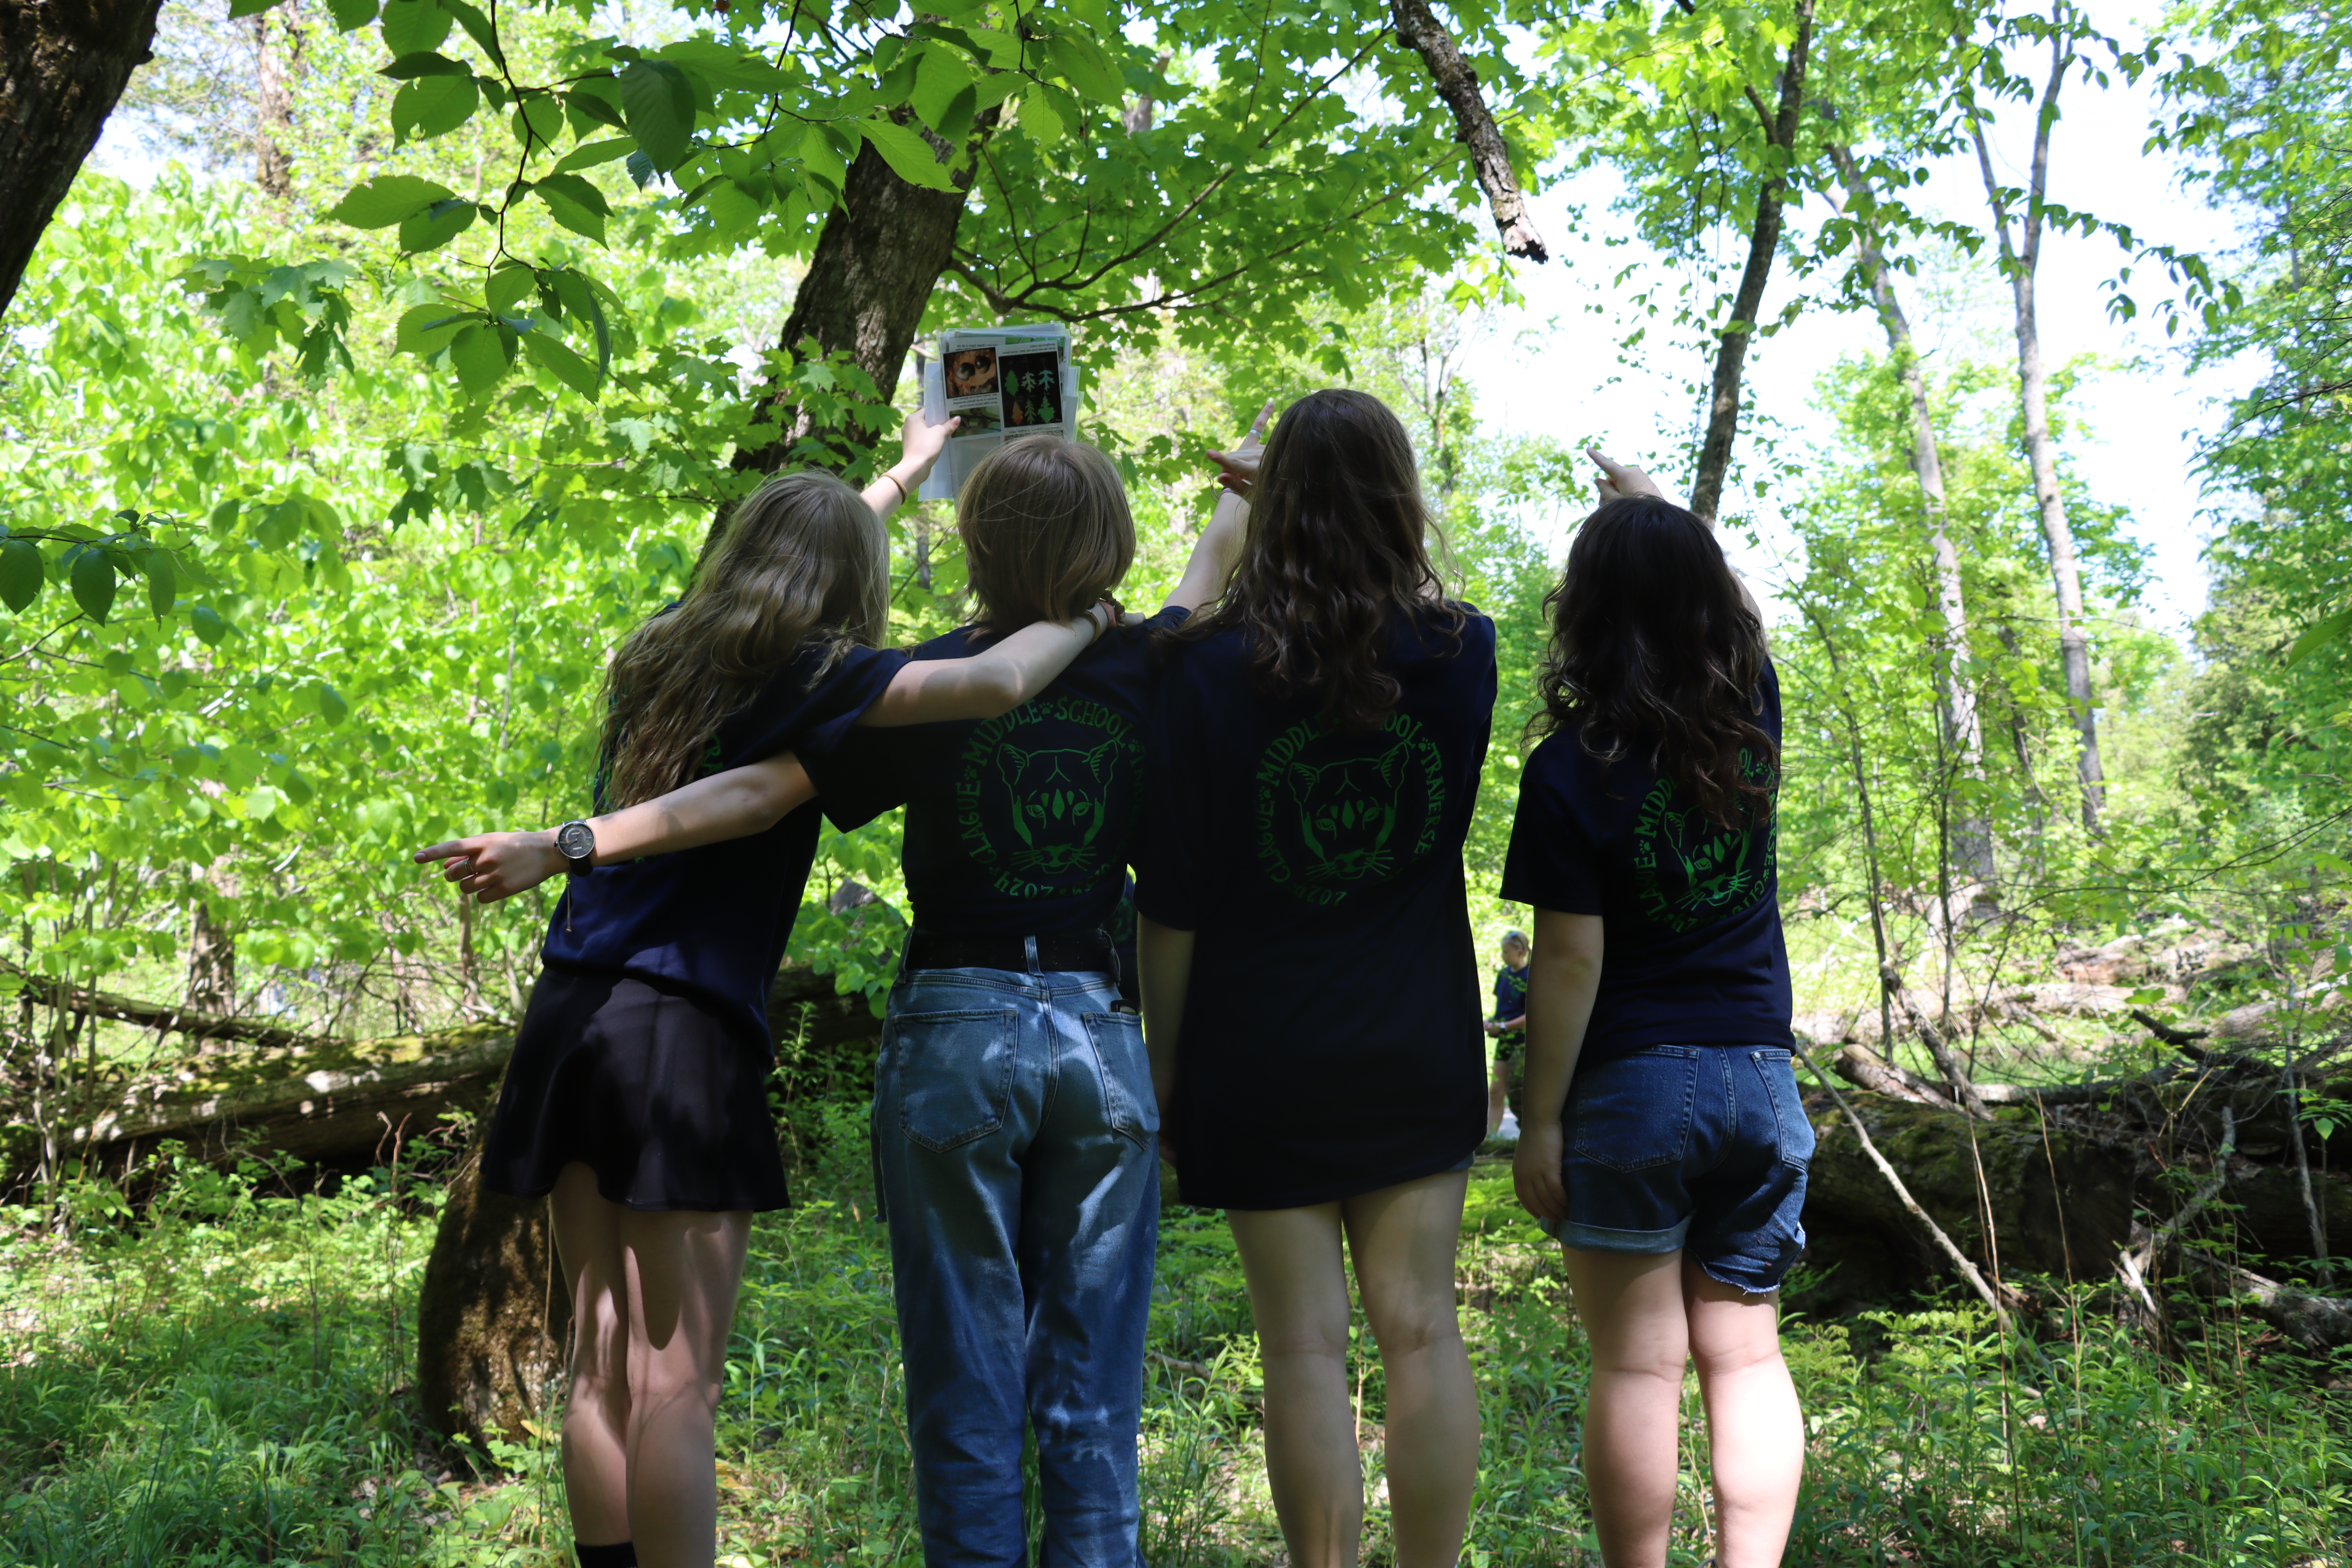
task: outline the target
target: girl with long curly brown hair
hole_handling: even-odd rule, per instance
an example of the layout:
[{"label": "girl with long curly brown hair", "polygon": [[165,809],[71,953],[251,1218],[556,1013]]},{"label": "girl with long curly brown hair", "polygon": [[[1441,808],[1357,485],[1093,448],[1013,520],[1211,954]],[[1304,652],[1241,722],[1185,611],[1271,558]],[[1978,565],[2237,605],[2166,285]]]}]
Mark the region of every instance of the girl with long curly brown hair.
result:
[{"label": "girl with long curly brown hair", "polygon": [[1224,1207],[1244,1263],[1263,1359],[1268,1471],[1291,1562],[1302,1568],[1349,1568],[1357,1560],[1364,1499],[1347,1371],[1349,1254],[1387,1384],[1386,1474],[1399,1568],[1452,1568],[1463,1542],[1477,1468],[1478,1407],[1454,1310],[1454,1267],[1470,1160],[1486,1130],[1485,1055],[1462,857],[1488,737],[1496,681],[1493,622],[1444,595],[1412,443],[1390,409],[1363,393],[1331,390],[1306,396],[1285,411],[1263,453],[1223,454],[1227,487],[1250,497],[1240,562],[1223,598],[1179,632],[1149,746],[1152,787],[1137,871],[1143,1003],[1164,1131],[1188,1203]]},{"label": "girl with long curly brown hair", "polygon": [[[480,1160],[484,1185],[516,1196],[548,1194],[572,1306],[575,1344],[562,1441],[566,1488],[582,1568],[706,1568],[715,1553],[714,1416],[751,1215],[788,1201],[765,1086],[772,1054],[765,1007],[813,863],[820,819],[798,767],[743,768],[817,746],[849,728],[998,718],[1034,696],[1112,624],[1115,609],[1072,603],[969,658],[918,661],[874,647],[886,631],[889,585],[886,518],[918,485],[951,430],[908,419],[901,462],[863,494],[818,471],[773,478],[739,507],[681,601],[641,625],[612,658],[593,817],[540,833],[481,835],[418,852],[485,903],[569,872]],[[656,798],[690,780],[725,773],[731,782],[679,804]]]},{"label": "girl with long curly brown hair", "polygon": [[1526,762],[1501,896],[1535,907],[1521,1132],[1513,1173],[1521,1202],[1562,1241],[1576,1314],[1592,1346],[1583,1460],[1602,1558],[1608,1568],[1661,1568],[1674,1510],[1684,1369],[1695,1360],[1709,1426],[1717,1562],[1727,1568],[1765,1568],[1778,1562],[1792,1519],[1805,1438],[1792,1384],[1778,1346],[1777,1290],[1804,1244],[1799,1219],[1813,1140],[1790,1066],[1790,981],[1777,903],[1774,801],[1780,776],[1780,697],[1760,616],[1708,528],[1641,475],[1596,455],[1602,503],[1581,526],[1549,605],[1554,637],[1538,677],[1541,741]]}]

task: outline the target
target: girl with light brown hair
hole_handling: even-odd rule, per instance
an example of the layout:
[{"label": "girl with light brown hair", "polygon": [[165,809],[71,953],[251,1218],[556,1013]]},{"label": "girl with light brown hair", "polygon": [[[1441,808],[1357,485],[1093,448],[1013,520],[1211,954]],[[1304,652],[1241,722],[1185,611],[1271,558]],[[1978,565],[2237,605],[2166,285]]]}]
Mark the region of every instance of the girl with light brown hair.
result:
[{"label": "girl with light brown hair", "polygon": [[568,872],[482,1155],[483,1184],[511,1195],[549,1195],[576,1333],[562,1445],[566,1488],[582,1568],[707,1568],[716,1553],[714,1417],[751,1215],[788,1201],[765,1086],[772,1049],[764,1008],[813,861],[820,824],[795,766],[749,773],[676,805],[655,798],[692,780],[822,744],[850,729],[993,719],[1026,702],[1110,626],[1113,608],[1072,600],[968,658],[919,661],[874,647],[886,631],[889,585],[886,518],[921,481],[952,427],[908,419],[901,462],[861,495],[833,476],[809,471],[773,478],[740,506],[683,598],[633,632],[612,659],[594,803],[603,815],[539,833],[490,834],[438,844],[416,853],[483,903]]}]

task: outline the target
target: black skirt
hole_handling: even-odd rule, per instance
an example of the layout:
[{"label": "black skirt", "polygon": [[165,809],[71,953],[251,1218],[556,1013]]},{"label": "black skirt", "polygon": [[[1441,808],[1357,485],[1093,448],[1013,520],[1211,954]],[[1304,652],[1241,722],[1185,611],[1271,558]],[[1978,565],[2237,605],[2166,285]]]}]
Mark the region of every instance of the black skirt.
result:
[{"label": "black skirt", "polygon": [[696,997],[619,974],[549,967],[543,971],[521,1026],[484,1148],[481,1181],[491,1190],[524,1197],[548,1194],[566,1163],[581,1163],[594,1170],[599,1194],[608,1201],[638,1210],[765,1211],[788,1205],[788,1189],[767,1092],[770,1061]]}]

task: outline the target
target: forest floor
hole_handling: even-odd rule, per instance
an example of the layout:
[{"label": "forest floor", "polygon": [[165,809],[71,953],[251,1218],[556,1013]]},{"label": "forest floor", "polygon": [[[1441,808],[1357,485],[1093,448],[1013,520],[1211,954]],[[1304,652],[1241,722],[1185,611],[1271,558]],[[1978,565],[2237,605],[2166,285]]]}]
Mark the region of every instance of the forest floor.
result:
[{"label": "forest floor", "polygon": [[[433,1446],[412,1415],[414,1292],[432,1237],[436,1178],[355,1177],[322,1195],[186,1165],[133,1222],[107,1187],[84,1192],[72,1240],[20,1228],[0,1245],[0,1561],[40,1564],[437,1564],[554,1568],[570,1562],[551,1430],[470,1460]],[[2087,1291],[2067,1299],[2038,1365],[2011,1361],[1979,1310],[1937,1302],[1834,1322],[1791,1318],[1786,1333],[1811,1438],[1792,1563],[2346,1564],[2352,1555],[2352,1394],[2254,1322],[2216,1318],[2158,1359],[2116,1325],[2110,1303]],[[827,1108],[838,1157],[803,1174],[802,1205],[760,1222],[736,1327],[719,1432],[724,1563],[856,1564],[919,1563],[883,1229],[873,1219],[854,1106]],[[1567,1307],[1558,1255],[1512,1202],[1507,1165],[1488,1161],[1474,1173],[1459,1287],[1482,1402],[1484,1452],[1467,1565],[1596,1564],[1578,1451],[1588,1356]],[[1153,1568],[1283,1563],[1265,1483],[1254,1338],[1238,1262],[1217,1216],[1172,1206],[1164,1213],[1143,1458],[1144,1555]],[[1369,1497],[1368,1563],[1387,1562],[1378,1359],[1356,1366]],[[1675,1563],[1706,1560],[1705,1436],[1691,1389]]]}]

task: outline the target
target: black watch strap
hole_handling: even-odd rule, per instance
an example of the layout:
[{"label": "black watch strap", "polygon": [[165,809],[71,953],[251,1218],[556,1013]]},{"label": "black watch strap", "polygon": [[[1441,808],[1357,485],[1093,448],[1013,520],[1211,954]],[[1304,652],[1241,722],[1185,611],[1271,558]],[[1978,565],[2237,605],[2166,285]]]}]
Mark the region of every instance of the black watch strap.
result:
[{"label": "black watch strap", "polygon": [[565,863],[567,873],[572,876],[585,875],[593,868],[595,844],[593,830],[585,820],[572,820],[561,824],[555,832],[555,847]]}]

